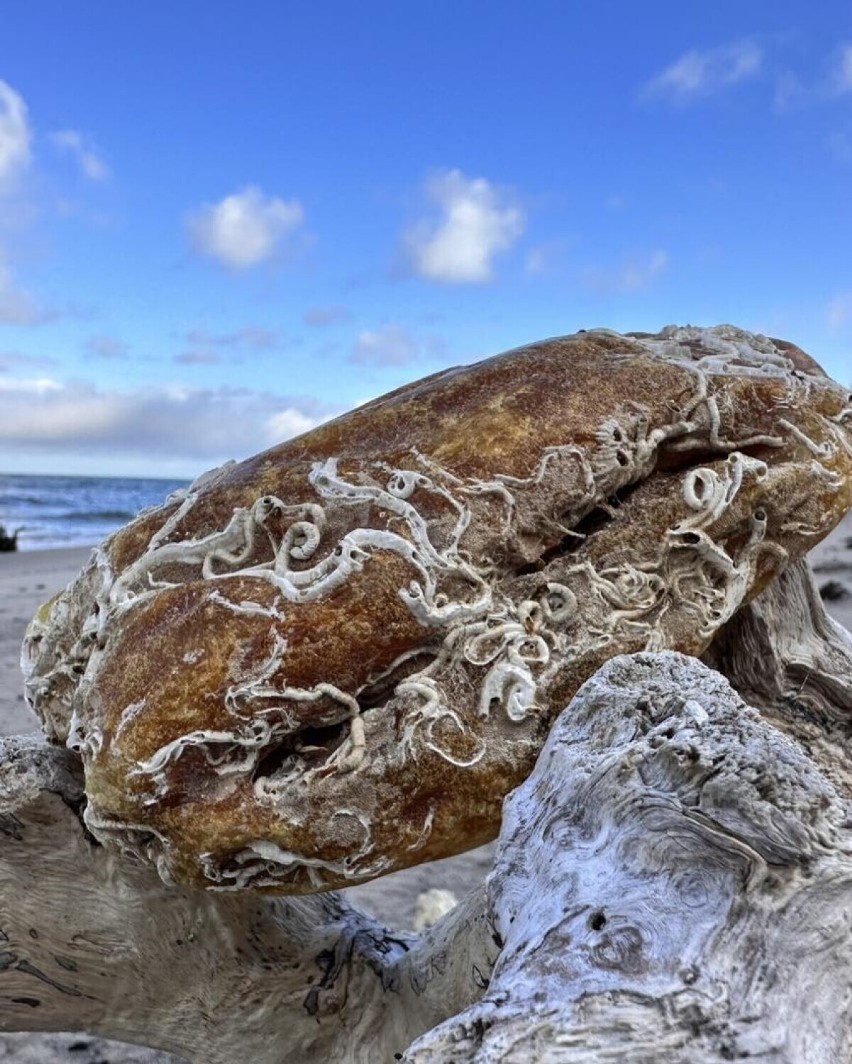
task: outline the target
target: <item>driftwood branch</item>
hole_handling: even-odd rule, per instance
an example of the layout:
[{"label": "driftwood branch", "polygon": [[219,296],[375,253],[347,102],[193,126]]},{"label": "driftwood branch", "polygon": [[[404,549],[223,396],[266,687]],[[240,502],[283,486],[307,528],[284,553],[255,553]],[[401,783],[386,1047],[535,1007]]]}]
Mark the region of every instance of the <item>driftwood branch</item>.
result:
[{"label": "driftwood branch", "polygon": [[488,883],[422,936],[391,932],[332,893],[296,899],[187,890],[163,885],[152,868],[95,843],[81,825],[82,786],[76,756],[32,738],[6,740],[0,755],[0,1024],[4,1029],[82,1030],[159,1047],[198,1061],[380,1061],[399,1055],[410,1064],[513,1061],[721,1061],[741,1058],[802,1064],[849,1059],[852,1052],[850,948],[852,876],[847,740],[852,701],[852,640],[826,618],[805,564],[792,568],[735,617],[706,656],[712,667],[675,653],[615,657],[584,685],[555,725],[531,777],[508,798],[495,866]]},{"label": "driftwood branch", "polygon": [[746,701],[760,709],[767,719],[795,738],[819,767],[845,795],[852,794],[852,760],[849,753],[852,734],[852,636],[826,613],[808,564],[804,559],[785,570],[759,597],[739,611],[717,637],[704,660],[723,673]]},{"label": "driftwood branch", "polygon": [[164,1049],[207,1064],[232,1064],[236,1060],[374,1061],[394,1058],[414,1037],[480,996],[496,952],[482,896],[475,895],[423,936],[392,932],[333,893],[291,899],[244,894],[221,894],[166,887],[153,869],[99,845],[85,832],[78,812],[83,790],[75,758],[64,750],[45,746],[37,735],[4,740],[0,752],[0,1026],[6,1030],[79,1030]]},{"label": "driftwood branch", "polygon": [[554,729],[531,777],[506,802],[500,848],[488,888],[491,919],[505,942],[488,990],[478,1003],[418,1040],[404,1059],[416,1062],[576,1061],[713,1062],[744,1058],[803,1064],[850,1060],[852,857],[845,747],[852,710],[852,640],[826,617],[804,562],[767,590],[722,637],[713,655],[763,712],[747,707],[720,674],[677,654],[614,658],[583,687]]}]

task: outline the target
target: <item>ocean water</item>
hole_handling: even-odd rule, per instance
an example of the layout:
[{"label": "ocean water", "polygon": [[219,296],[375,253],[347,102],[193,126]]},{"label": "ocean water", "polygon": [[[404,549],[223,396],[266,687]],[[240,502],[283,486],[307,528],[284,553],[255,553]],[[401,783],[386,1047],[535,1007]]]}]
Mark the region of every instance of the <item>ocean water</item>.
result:
[{"label": "ocean water", "polygon": [[0,473],[0,521],[10,533],[20,527],[18,550],[25,550],[94,545],[135,517],[142,509],[162,503],[170,493],[186,486],[187,482],[178,480],[24,475]]}]

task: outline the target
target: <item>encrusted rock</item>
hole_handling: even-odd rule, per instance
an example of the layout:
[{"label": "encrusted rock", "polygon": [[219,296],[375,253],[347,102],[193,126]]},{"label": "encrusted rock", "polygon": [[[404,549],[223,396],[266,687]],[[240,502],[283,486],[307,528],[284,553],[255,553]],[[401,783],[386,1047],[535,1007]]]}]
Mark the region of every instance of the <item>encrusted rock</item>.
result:
[{"label": "encrusted rock", "polygon": [[24,654],[30,698],[50,737],[80,751],[86,771],[87,825],[97,837],[154,860],[165,878],[220,890],[247,888],[296,893],[339,887],[475,846],[497,834],[503,797],[528,775],[554,718],[585,679],[614,654],[671,649],[698,656],[739,607],[831,530],[852,503],[852,400],[811,358],[789,343],[726,327],[667,329],[656,335],[592,331],[536,344],[417,382],[258,456],[213,472],[109,538],[74,585],[40,612],[30,628]]}]

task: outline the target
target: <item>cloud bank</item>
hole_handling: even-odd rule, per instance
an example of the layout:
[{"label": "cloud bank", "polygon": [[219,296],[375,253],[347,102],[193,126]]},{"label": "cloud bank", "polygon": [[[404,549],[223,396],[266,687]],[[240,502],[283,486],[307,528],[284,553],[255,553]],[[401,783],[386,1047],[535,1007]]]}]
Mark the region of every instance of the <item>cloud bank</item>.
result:
[{"label": "cloud bank", "polygon": [[310,397],[265,394],[241,388],[189,389],[177,387],[153,387],[133,392],[108,391],[86,382],[63,383],[48,376],[12,377],[2,374],[0,378],[0,451],[9,446],[29,451],[97,453],[113,457],[119,455],[182,460],[189,469],[234,458],[241,459],[309,429],[339,412]]}]

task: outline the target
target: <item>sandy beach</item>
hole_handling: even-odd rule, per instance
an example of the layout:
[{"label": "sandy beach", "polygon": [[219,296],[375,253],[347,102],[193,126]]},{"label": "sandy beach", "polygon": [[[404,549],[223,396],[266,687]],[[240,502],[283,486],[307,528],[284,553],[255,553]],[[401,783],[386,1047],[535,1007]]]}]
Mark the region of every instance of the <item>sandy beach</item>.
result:
[{"label": "sandy beach", "polygon": [[[26,626],[38,606],[66,586],[87,561],[89,549],[67,549],[0,554],[0,735],[11,735],[35,730],[38,724],[24,701],[19,662],[20,647]],[[366,886],[349,890],[352,899],[395,927],[412,927],[419,893],[431,888],[449,890],[460,896],[480,882],[490,868],[490,846],[466,855],[393,875]],[[85,1035],[0,1034],[0,1060],[12,1060],[27,1064],[55,1064],[72,1061],[81,1064],[163,1064],[179,1058],[145,1049],[108,1042]],[[809,556],[829,612],[848,629],[852,629],[852,514]]]}]

